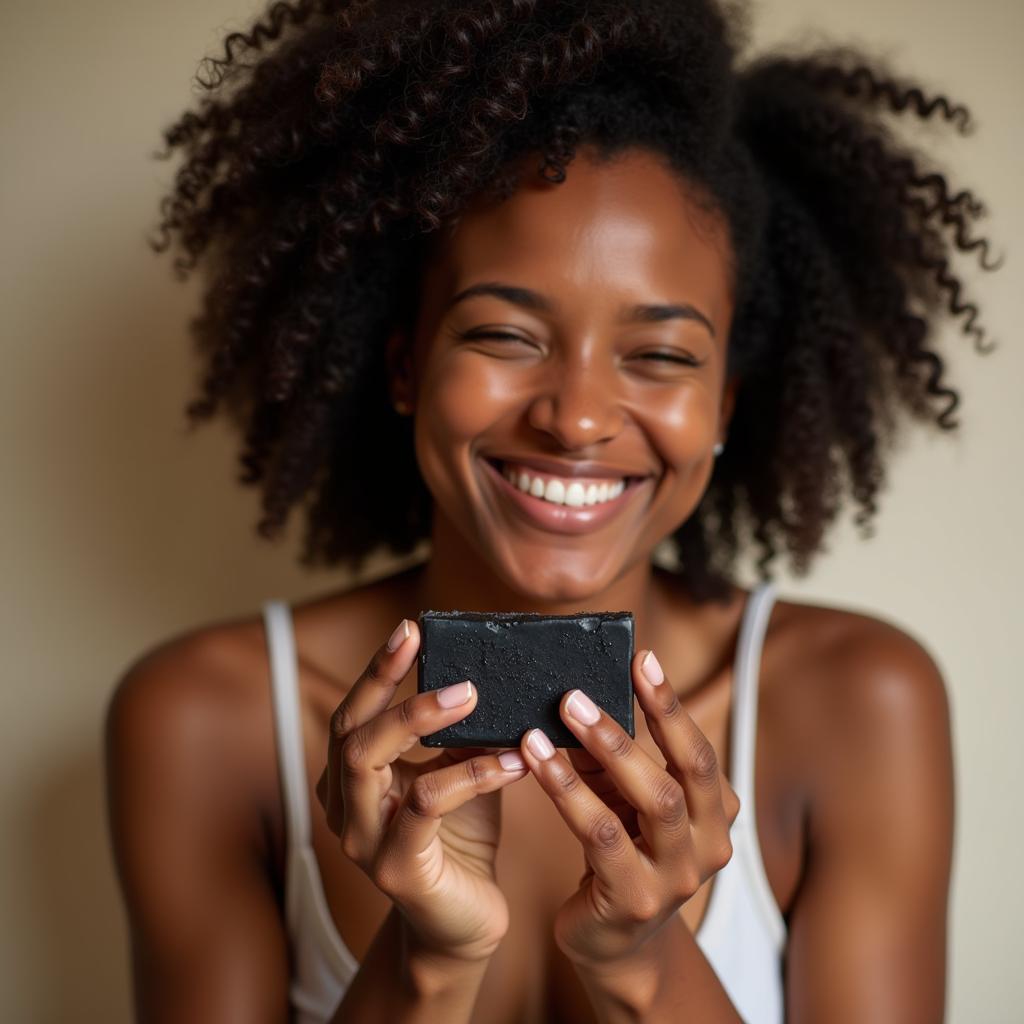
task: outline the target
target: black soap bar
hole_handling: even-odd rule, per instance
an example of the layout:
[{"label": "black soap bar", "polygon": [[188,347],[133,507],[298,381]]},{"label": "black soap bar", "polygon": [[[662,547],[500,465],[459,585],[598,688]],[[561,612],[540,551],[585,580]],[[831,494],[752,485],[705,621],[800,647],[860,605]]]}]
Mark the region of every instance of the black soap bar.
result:
[{"label": "black soap bar", "polygon": [[426,611],[418,615],[421,638],[418,669],[418,692],[434,690],[468,679],[478,688],[478,704],[472,713],[452,725],[420,739],[424,747],[519,747],[521,736],[531,728],[540,727],[558,748],[583,746],[560,718],[559,705],[564,692],[578,687],[634,737],[633,690],[630,666],[633,654],[634,620],[630,612],[585,613],[563,617],[528,613],[485,613]]}]

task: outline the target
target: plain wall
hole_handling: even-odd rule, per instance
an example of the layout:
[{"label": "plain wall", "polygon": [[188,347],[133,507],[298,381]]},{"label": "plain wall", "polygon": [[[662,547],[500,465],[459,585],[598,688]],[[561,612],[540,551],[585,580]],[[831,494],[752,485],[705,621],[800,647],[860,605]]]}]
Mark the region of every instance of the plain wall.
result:
[{"label": "plain wall", "polygon": [[[0,721],[0,1001],[7,1021],[129,1020],[127,933],[109,857],[102,788],[101,727],[109,691],[120,673],[144,648],[199,623],[254,612],[267,596],[293,599],[345,583],[339,573],[305,573],[296,564],[299,530],[277,547],[255,539],[256,494],[235,484],[234,441],[219,424],[186,437],[182,410],[196,374],[186,328],[198,291],[173,280],[169,258],[151,255],[145,244],[173,168],[149,157],[161,144],[160,132],[191,99],[191,75],[228,29],[244,27],[252,3],[213,0],[52,2],[3,6],[0,36],[0,298],[3,365],[0,394],[4,614],[0,619],[5,674]],[[779,0],[758,5],[757,38],[781,40],[808,26],[879,48],[902,70],[970,105],[980,128],[970,139],[934,132],[934,150],[960,185],[977,189],[993,212],[985,227],[1009,261],[995,276],[965,270],[1000,348],[983,358],[952,328],[943,337],[953,383],[963,391],[960,434],[940,437],[912,428],[892,464],[874,539],[859,541],[846,517],[811,577],[794,581],[780,565],[782,595],[850,607],[892,620],[925,643],[945,671],[954,713],[958,808],[951,929],[950,1020],[974,1023],[1018,1020],[1024,985],[1016,959],[1024,901],[1015,873],[1024,833],[1016,784],[1021,775],[1019,634],[1020,526],[1024,513],[1019,395],[1024,373],[1019,239],[1024,233],[1020,118],[1024,5],[1014,0],[859,0],[845,5]]]}]

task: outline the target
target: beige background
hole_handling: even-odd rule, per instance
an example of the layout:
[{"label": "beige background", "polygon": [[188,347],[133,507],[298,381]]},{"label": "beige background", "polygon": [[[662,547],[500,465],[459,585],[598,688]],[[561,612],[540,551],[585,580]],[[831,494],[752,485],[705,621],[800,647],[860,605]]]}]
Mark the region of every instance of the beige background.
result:
[{"label": "beige background", "polygon": [[[193,372],[184,328],[196,293],[174,282],[167,259],[150,255],[144,243],[171,168],[148,157],[160,145],[159,131],[190,99],[190,75],[227,28],[242,28],[252,0],[72,1],[4,5],[0,33],[0,298],[3,366],[0,397],[4,612],[0,624],[5,673],[0,721],[0,998],[7,1021],[128,1020],[126,933],[108,856],[102,795],[101,722],[110,686],[127,663],[153,643],[209,619],[253,613],[270,594],[293,598],[340,583],[336,574],[305,575],[293,566],[298,530],[278,548],[254,540],[255,495],[234,485],[233,445],[218,425],[186,438],[181,413]],[[1019,530],[1024,513],[1019,402],[1024,366],[1017,330],[1023,318],[1019,239],[1024,232],[1020,119],[1024,4],[1011,0],[863,0],[843,5],[778,0],[760,5],[759,39],[787,38],[807,24],[880,47],[901,67],[970,104],[981,128],[974,138],[944,143],[938,151],[959,182],[981,192],[993,213],[988,229],[1011,257],[1002,273],[978,280],[976,293],[1002,347],[982,358],[950,331],[946,340],[956,384],[964,390],[962,435],[934,439],[912,432],[894,464],[876,539],[859,543],[846,523],[810,580],[781,579],[786,595],[838,604],[890,618],[926,643],[946,673],[954,708],[958,785],[958,823],[952,915],[951,1020],[974,1023],[1018,1020],[1024,988],[1017,957],[1024,900],[1016,871],[1024,835],[1018,792],[1022,698],[1019,667],[1021,558]]]}]

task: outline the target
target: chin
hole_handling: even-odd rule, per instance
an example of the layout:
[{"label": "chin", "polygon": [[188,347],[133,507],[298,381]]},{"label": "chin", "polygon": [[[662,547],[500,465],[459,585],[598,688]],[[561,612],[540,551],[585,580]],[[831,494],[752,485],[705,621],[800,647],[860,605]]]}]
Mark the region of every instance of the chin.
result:
[{"label": "chin", "polygon": [[503,573],[509,586],[528,600],[539,605],[562,604],[574,604],[585,610],[597,610],[588,607],[591,598],[608,587],[612,581],[605,572],[598,576],[594,574],[568,571],[554,567],[548,567],[540,573],[525,574],[519,565],[510,573]]}]

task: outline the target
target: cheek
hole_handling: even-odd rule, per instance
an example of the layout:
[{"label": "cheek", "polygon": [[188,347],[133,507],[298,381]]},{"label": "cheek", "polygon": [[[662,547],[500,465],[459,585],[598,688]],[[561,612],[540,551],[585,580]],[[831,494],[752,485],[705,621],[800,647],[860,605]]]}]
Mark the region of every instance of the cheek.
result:
[{"label": "cheek", "polygon": [[516,391],[509,385],[516,375],[505,364],[473,355],[462,354],[436,365],[423,377],[418,397],[415,444],[418,463],[424,479],[435,498],[445,505],[463,492],[465,485],[459,479],[468,471],[472,476],[472,467],[468,465],[470,446],[506,417],[513,417],[518,406]]},{"label": "cheek", "polygon": [[685,471],[687,465],[702,459],[715,442],[718,419],[718,402],[708,389],[695,383],[676,389],[666,389],[666,393],[645,403],[642,413],[645,432],[653,441],[668,470],[676,469]]},{"label": "cheek", "polygon": [[424,380],[420,400],[420,407],[428,432],[441,444],[448,446],[472,440],[495,423],[514,405],[515,395],[511,384],[514,374],[502,369],[499,361],[489,361],[484,358],[464,355],[449,360]]}]

